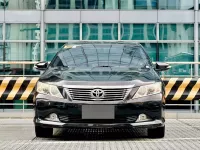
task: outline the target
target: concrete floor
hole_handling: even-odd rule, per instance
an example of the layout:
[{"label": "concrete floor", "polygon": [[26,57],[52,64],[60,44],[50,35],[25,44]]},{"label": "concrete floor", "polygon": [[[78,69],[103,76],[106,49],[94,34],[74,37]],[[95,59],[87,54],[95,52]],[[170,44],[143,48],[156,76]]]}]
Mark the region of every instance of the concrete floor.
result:
[{"label": "concrete floor", "polygon": [[44,149],[53,150],[57,149],[88,150],[123,150],[142,149],[153,150],[157,149],[164,150],[180,150],[178,149],[199,150],[200,148],[200,120],[196,119],[181,119],[177,120],[173,119],[166,119],[166,134],[165,138],[161,139],[151,139],[147,137],[147,133],[145,129],[86,129],[63,129],[65,130],[55,129],[54,132],[54,136],[51,138],[36,138],[34,132],[34,128],[33,124],[32,119],[0,119],[0,149],[4,150],[13,149],[11,150],[38,149]]}]

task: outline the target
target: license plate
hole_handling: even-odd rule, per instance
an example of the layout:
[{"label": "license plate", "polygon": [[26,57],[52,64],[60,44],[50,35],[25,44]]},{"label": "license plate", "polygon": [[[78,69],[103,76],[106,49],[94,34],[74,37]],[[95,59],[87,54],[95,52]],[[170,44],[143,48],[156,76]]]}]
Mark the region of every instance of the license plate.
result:
[{"label": "license plate", "polygon": [[114,105],[82,105],[82,119],[114,119],[115,117],[115,111],[114,107],[115,109]]}]

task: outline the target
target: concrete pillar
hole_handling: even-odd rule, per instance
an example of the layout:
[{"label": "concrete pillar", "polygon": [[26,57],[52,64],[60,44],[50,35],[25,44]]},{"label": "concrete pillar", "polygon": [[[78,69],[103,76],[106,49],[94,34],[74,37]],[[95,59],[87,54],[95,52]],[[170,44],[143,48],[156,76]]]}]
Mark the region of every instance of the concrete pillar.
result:
[{"label": "concrete pillar", "polygon": [[80,23],[80,41],[82,41],[82,23]]},{"label": "concrete pillar", "polygon": [[[194,25],[194,43],[195,41],[194,46],[194,60],[195,62],[199,62],[199,51],[198,53],[199,49],[198,36],[198,16],[199,4],[199,0],[194,0],[194,9],[195,17],[194,15],[195,20]],[[194,103],[195,104],[194,109],[197,114],[199,111],[199,100],[195,100]],[[198,77],[198,74],[199,66],[200,65],[196,64],[194,66],[194,76],[197,77]]]},{"label": "concrete pillar", "polygon": [[[194,46],[194,60],[195,62],[199,62],[199,50],[198,35],[198,28],[199,30],[198,23],[198,12],[199,2],[198,0],[194,0],[194,11],[195,15],[194,19],[195,17],[194,30],[194,43],[195,41]],[[199,66],[200,65],[196,64],[194,66],[194,76],[197,77],[198,77]]]},{"label": "concrete pillar", "polygon": [[197,114],[199,111],[199,100],[195,100],[194,103],[195,104],[194,109]]},{"label": "concrete pillar", "polygon": [[102,40],[103,38],[103,24],[98,24],[98,40]]},{"label": "concrete pillar", "polygon": [[118,41],[122,40],[121,39],[121,25],[122,24],[118,23]]},{"label": "concrete pillar", "polygon": [[45,0],[41,0],[41,23],[40,30],[41,34],[40,32],[41,35],[40,40],[40,50],[41,48],[40,55],[40,61],[44,61],[44,58],[45,54],[44,56],[45,52],[45,31],[44,16],[45,4]]}]

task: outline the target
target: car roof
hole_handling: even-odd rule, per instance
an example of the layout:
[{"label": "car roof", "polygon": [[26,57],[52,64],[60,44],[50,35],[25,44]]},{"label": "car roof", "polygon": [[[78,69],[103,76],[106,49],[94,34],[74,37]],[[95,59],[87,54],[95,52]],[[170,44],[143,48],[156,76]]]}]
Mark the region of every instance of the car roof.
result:
[{"label": "car roof", "polygon": [[82,41],[78,42],[69,42],[63,45],[59,52],[57,53],[60,53],[61,51],[61,53],[66,50],[68,50],[72,48],[76,48],[76,46],[87,45],[103,45],[101,46],[106,45],[123,45],[135,47],[135,46],[142,47],[142,45],[138,43],[131,42],[117,41],[90,41],[92,42],[86,41]]},{"label": "car roof", "polygon": [[118,44],[131,45],[136,46],[140,46],[142,45],[136,42],[122,41],[79,41],[77,42],[68,42],[65,44],[63,45],[65,46],[70,45],[74,46],[72,45],[77,45],[92,44],[90,45],[100,44],[105,45],[110,44],[115,45],[113,44]]}]

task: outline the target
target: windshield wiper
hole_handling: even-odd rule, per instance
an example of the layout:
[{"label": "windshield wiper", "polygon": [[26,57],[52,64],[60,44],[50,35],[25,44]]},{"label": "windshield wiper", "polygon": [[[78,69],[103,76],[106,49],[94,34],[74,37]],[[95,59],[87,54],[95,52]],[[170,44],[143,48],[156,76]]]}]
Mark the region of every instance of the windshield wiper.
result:
[{"label": "windshield wiper", "polygon": [[54,70],[62,70],[60,71],[64,70],[68,70],[70,68],[67,66],[58,66],[51,68]]},{"label": "windshield wiper", "polygon": [[97,66],[100,67],[107,67],[111,68],[113,66],[108,66],[104,65],[102,66]]}]

